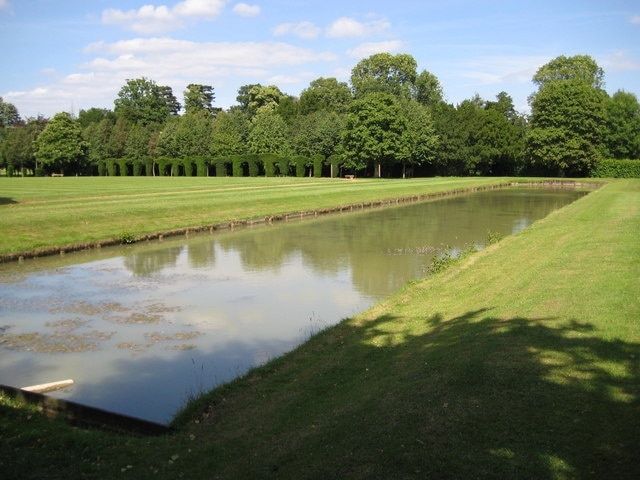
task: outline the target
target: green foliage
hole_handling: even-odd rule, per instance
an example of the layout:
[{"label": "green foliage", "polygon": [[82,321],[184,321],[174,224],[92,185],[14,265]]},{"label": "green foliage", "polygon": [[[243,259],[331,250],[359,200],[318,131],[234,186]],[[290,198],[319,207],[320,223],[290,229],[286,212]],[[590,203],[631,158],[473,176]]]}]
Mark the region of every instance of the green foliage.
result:
[{"label": "green foliage", "polygon": [[81,173],[85,166],[89,144],[83,139],[80,125],[68,113],[64,112],[55,115],[36,139],[34,154],[41,167],[47,171],[62,173],[66,170],[71,170],[75,173]]},{"label": "green foliage", "polygon": [[617,159],[640,159],[640,105],[636,96],[632,93],[621,91],[617,91],[607,102],[606,108],[607,126],[605,136],[605,145],[608,156]]},{"label": "green foliage", "polygon": [[318,154],[328,157],[336,153],[340,149],[341,139],[341,135],[343,131],[345,122],[345,115],[325,110],[321,110],[310,114],[298,116],[294,121],[291,130],[292,144],[292,148],[294,152],[300,155],[312,156]]},{"label": "green foliage", "polygon": [[0,95],[0,129],[2,128],[11,127],[19,125],[21,121],[17,108],[12,103],[6,102]]},{"label": "green foliage", "polygon": [[417,63],[411,55],[403,54],[378,53],[364,59],[357,63],[352,70],[351,81],[355,99],[360,99],[370,94],[377,93],[387,93],[397,98],[407,99],[411,98],[417,76]]},{"label": "green foliage", "polygon": [[128,232],[122,232],[119,237],[120,238],[120,242],[124,245],[132,244],[135,243],[135,237],[132,233]]},{"label": "green foliage", "polygon": [[561,55],[539,68],[532,80],[537,86],[542,87],[551,83],[569,81],[580,83],[594,89],[604,89],[604,72],[590,56],[586,55],[577,55],[570,57]]},{"label": "green foliage", "polygon": [[159,124],[165,121],[170,114],[175,114],[179,110],[179,106],[169,87],[157,85],[155,81],[143,77],[135,79],[129,79],[119,92],[118,97],[114,102],[114,113],[133,123],[140,123],[144,125]]},{"label": "green foliage", "polygon": [[262,164],[264,168],[266,178],[267,177],[271,177],[275,176],[276,172],[276,166],[280,159],[278,155],[270,153],[265,153],[258,155],[258,157]]},{"label": "green foliage", "polygon": [[290,138],[288,134],[288,127],[280,115],[268,109],[262,109],[253,117],[251,129],[248,138],[249,151],[256,154],[269,153],[274,153],[283,156],[290,155]]},{"label": "green foliage", "polygon": [[230,112],[221,112],[216,115],[211,127],[211,135],[209,145],[209,151],[214,157],[239,154],[247,152],[247,142],[251,126],[247,114],[239,110],[234,110]]},{"label": "green foliage", "polygon": [[371,93],[353,102],[347,115],[343,139],[345,166],[356,171],[362,170],[372,163],[375,176],[380,177],[382,165],[389,166],[395,163],[404,161],[410,157],[410,147],[406,133],[408,126],[408,121],[398,100],[393,95],[386,93]]},{"label": "green foliage", "polygon": [[477,247],[473,245],[465,247],[459,251],[448,246],[443,247],[443,252],[440,254],[433,257],[431,263],[428,268],[428,273],[433,275],[442,272],[478,251]]},{"label": "green foliage", "polygon": [[527,154],[530,163],[535,170],[561,176],[569,175],[588,176],[599,160],[604,138],[606,119],[605,115],[606,93],[581,81],[565,80],[545,83],[535,96],[532,105],[531,124],[527,139]]},{"label": "green foliage", "polygon": [[215,96],[213,87],[209,85],[195,84],[189,84],[184,92],[184,103],[185,113],[188,114],[199,112],[203,112],[211,116],[216,110],[213,106]]},{"label": "green foliage", "polygon": [[319,78],[311,82],[309,87],[301,92],[299,103],[299,110],[301,115],[306,115],[321,111],[328,111],[342,114],[346,113],[352,100],[351,90],[346,82],[339,82],[334,78]]},{"label": "green foliage", "polygon": [[596,168],[592,172],[592,177],[609,178],[640,178],[640,160],[603,159],[599,161]]}]

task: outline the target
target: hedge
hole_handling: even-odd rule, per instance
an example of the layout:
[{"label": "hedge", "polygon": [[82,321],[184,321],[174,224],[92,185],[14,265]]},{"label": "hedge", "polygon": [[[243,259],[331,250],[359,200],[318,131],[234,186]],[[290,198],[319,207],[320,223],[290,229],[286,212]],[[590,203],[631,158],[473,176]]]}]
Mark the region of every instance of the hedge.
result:
[{"label": "hedge", "polygon": [[592,177],[607,178],[640,178],[640,160],[625,160],[607,159],[600,161],[592,173]]}]

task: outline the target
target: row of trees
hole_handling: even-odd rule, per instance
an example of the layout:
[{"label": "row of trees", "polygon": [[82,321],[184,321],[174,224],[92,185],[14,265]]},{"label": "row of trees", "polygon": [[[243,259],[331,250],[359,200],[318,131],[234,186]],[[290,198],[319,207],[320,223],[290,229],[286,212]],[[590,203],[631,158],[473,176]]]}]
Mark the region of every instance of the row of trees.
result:
[{"label": "row of trees", "polygon": [[604,72],[590,56],[559,57],[540,68],[532,80],[538,89],[530,96],[531,116],[516,112],[511,97],[503,91],[493,100],[484,100],[477,95],[454,106],[444,101],[440,81],[427,70],[419,71],[412,55],[381,53],[362,60],[352,70],[350,84],[331,78],[316,78],[297,98],[281,92],[277,86],[245,85],[238,90],[237,104],[225,111],[214,107],[215,94],[212,85],[190,84],[184,92],[182,106],[169,88],[146,78],[128,80],[118,93],[113,110],[93,108],[81,111],[76,119],[66,112],[51,117],[22,120],[14,106],[0,99],[0,165],[8,174],[25,173],[185,175],[337,175],[345,173],[376,176],[439,175],[498,175],[531,174],[588,176],[603,158],[640,158],[640,106],[635,95],[620,90],[610,97],[604,89]]}]

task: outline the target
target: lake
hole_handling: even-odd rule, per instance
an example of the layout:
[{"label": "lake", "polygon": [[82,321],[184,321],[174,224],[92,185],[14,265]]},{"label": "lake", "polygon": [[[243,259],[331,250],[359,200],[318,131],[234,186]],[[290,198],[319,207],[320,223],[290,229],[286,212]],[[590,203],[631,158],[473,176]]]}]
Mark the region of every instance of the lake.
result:
[{"label": "lake", "polygon": [[568,189],[510,188],[464,194],[428,201],[252,227],[95,250],[0,265],[0,383],[18,387],[71,378],[76,384],[50,395],[164,424],[193,396],[245,373],[248,369],[291,350],[318,331],[366,309],[412,280],[427,276],[433,257],[448,251],[459,251],[469,245],[484,246],[489,233],[507,235],[515,233],[587,193]]}]

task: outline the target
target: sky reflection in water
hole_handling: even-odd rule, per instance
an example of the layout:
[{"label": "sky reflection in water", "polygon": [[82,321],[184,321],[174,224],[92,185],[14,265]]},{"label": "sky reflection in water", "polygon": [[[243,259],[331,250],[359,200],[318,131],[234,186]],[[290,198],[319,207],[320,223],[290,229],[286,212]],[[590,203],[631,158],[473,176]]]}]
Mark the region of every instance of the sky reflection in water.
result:
[{"label": "sky reflection in water", "polygon": [[235,377],[252,367],[295,347],[315,332],[363,310],[411,280],[424,276],[433,256],[446,246],[460,249],[469,244],[482,245],[489,232],[511,234],[584,194],[578,191],[508,190],[471,194],[429,202],[199,236],[58,257],[0,266],[0,384],[23,386],[70,378],[77,383],[55,396],[154,421],[167,422],[189,397]]}]

